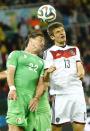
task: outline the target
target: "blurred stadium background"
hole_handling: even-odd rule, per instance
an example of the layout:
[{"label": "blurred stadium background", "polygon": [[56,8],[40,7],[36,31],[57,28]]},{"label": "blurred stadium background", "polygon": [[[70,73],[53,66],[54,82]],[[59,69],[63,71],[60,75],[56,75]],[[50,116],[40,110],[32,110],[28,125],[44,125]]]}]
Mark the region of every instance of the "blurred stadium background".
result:
[{"label": "blurred stadium background", "polygon": [[[25,41],[30,30],[43,30],[44,33],[46,38],[46,45],[45,49],[51,46],[51,42],[46,32],[47,24],[40,22],[37,18],[37,9],[42,5],[46,4],[50,4],[54,6],[57,10],[57,21],[60,21],[64,23],[65,28],[67,35],[67,43],[71,45],[75,45],[79,48],[81,53],[82,59],[86,73],[86,74],[83,80],[83,84],[84,88],[87,107],[88,118],[86,127],[85,131],[90,131],[90,0],[0,0],[0,71],[6,69],[6,62],[8,54],[12,51],[15,50],[19,49],[19,50],[23,48]],[[5,119],[6,114],[7,110],[7,102],[8,86],[6,80],[0,80],[0,131],[7,131],[7,125]],[[71,127],[70,125],[66,125],[63,129],[63,131],[72,131]]]}]

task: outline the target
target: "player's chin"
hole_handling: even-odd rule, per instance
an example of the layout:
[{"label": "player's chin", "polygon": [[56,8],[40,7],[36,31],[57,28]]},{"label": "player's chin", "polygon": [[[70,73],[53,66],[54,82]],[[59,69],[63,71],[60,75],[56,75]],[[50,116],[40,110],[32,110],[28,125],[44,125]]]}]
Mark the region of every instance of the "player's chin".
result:
[{"label": "player's chin", "polygon": [[59,44],[63,45],[67,42],[63,40],[58,42],[60,43]]},{"label": "player's chin", "polygon": [[37,49],[36,51],[39,55],[40,53],[42,50],[43,49]]},{"label": "player's chin", "polygon": [[44,49],[41,47],[37,49],[39,50],[38,51],[40,52]]}]

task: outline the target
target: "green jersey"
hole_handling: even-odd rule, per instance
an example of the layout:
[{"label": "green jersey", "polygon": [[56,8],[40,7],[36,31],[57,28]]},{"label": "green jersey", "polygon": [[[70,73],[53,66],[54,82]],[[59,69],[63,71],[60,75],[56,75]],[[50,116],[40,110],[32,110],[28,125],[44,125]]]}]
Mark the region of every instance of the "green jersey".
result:
[{"label": "green jersey", "polygon": [[24,51],[14,51],[11,53],[10,54],[7,61],[7,69],[10,66],[14,66],[16,68],[15,73],[14,79],[14,83],[16,87],[17,93],[18,91],[20,92],[31,93],[31,95],[34,95],[35,90],[37,86],[39,78],[42,76],[43,76],[44,72],[44,65],[43,60],[39,57],[33,54],[28,53]]}]

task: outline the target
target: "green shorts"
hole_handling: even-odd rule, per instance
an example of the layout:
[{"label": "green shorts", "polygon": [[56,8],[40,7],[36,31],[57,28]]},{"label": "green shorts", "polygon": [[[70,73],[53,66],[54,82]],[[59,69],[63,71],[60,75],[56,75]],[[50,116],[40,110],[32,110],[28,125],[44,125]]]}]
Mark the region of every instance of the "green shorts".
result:
[{"label": "green shorts", "polygon": [[29,115],[30,117],[28,117],[27,124],[28,125],[26,131],[33,131],[33,129],[36,129],[36,131],[51,131],[51,112],[48,100],[47,93],[47,91],[41,98],[39,102],[38,108],[36,112],[35,111],[35,115],[32,115],[32,120],[31,118],[31,114]]},{"label": "green shorts", "polygon": [[31,99],[31,97],[28,93],[27,95],[23,93],[20,93],[17,98],[17,100],[8,100],[8,108],[7,115],[6,119],[8,124],[17,125],[17,126],[26,127],[27,125],[27,118],[30,113],[30,110],[28,109],[29,103]]}]

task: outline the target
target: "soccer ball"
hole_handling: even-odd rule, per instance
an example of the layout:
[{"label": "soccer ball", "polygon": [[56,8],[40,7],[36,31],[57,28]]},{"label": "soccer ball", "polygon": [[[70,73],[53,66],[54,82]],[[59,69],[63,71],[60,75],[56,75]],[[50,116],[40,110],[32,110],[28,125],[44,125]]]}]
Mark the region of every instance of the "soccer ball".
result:
[{"label": "soccer ball", "polygon": [[42,6],[38,9],[37,16],[39,19],[45,22],[51,22],[55,20],[56,18],[56,11],[54,7],[50,5],[44,5]]}]

